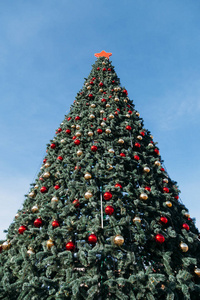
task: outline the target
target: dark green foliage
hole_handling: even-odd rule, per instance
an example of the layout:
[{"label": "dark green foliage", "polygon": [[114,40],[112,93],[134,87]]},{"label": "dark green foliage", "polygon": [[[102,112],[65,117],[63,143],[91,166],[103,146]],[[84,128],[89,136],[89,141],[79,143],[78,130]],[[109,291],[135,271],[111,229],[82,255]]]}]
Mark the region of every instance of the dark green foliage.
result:
[{"label": "dark green foliage", "polygon": [[[194,271],[196,267],[200,268],[200,248],[199,233],[183,204],[177,198],[179,191],[176,184],[162,167],[162,161],[156,145],[149,131],[144,128],[142,120],[127,95],[126,90],[122,87],[110,61],[102,57],[97,59],[88,77],[82,90],[78,93],[69,113],[61,124],[54,138],[47,146],[46,159],[36,180],[31,186],[30,192],[35,191],[32,195],[27,195],[22,210],[18,211],[18,216],[8,229],[7,238],[11,243],[11,247],[0,254],[0,299],[43,300],[84,299],[119,300],[190,299],[195,300],[200,299],[200,279]],[[122,235],[124,239],[123,245],[119,246],[114,243],[115,235]],[[96,235],[98,240],[94,245],[88,244],[88,236],[93,233]],[[65,247],[70,240],[75,243],[75,251],[67,251]],[[104,211],[109,204],[115,208],[113,215],[106,215]],[[154,237],[161,233],[166,240],[162,243],[157,243]],[[112,199],[108,201],[103,199],[104,192],[112,192]],[[34,227],[34,221],[40,217],[43,223],[40,228]],[[187,244],[189,249],[184,253],[180,246],[181,242]],[[18,234],[18,228],[23,225],[28,229],[22,234]],[[56,229],[52,227],[52,220],[58,220],[60,224]],[[169,219],[166,224],[160,222],[161,215]],[[48,248],[47,241],[52,238],[54,245]],[[47,193],[40,193],[41,186],[47,187]],[[79,199],[80,206],[75,208],[74,199]],[[89,190],[93,197],[86,199],[85,194]],[[73,137],[81,141],[79,145],[75,145]],[[85,179],[85,173],[91,173],[91,179]],[[97,152],[90,150],[93,145],[97,146]],[[148,199],[141,199],[142,192],[146,194]],[[185,222],[189,225],[189,230],[182,227]],[[39,210],[34,213],[32,208],[37,205]],[[139,217],[141,222],[132,221],[135,217]],[[52,197],[58,197],[57,203],[52,201]],[[103,202],[103,216],[101,212],[101,198]],[[145,172],[144,167],[150,167],[150,172]],[[116,183],[120,183],[123,188],[115,187]],[[82,150],[82,155],[77,155],[77,150]],[[166,201],[171,201],[172,207],[167,205]],[[103,133],[97,133],[97,129],[102,129]],[[49,176],[44,176],[44,172],[50,172]],[[164,186],[168,188],[168,192],[163,191]],[[33,253],[27,253],[31,246]],[[60,185],[59,189],[54,189],[55,185]],[[131,126],[131,130],[126,129],[127,125]],[[70,134],[66,132],[67,128],[71,130]],[[81,120],[74,120],[78,115]],[[103,97],[107,102],[101,102]],[[55,148],[50,147],[55,142]],[[144,189],[149,186],[152,190]],[[59,161],[58,156],[64,158]],[[103,86],[98,86],[101,81]],[[110,133],[105,131],[110,128]],[[125,157],[120,156],[123,152]],[[139,156],[139,161],[135,156]]]}]

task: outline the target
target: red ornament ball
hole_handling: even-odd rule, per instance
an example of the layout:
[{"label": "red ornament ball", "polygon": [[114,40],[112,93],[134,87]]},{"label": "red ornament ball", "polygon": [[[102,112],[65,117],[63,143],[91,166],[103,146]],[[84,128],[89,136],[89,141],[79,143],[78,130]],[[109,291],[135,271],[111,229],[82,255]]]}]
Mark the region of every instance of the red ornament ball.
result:
[{"label": "red ornament ball", "polygon": [[122,188],[122,185],[120,183],[116,183],[115,186],[116,187]]},{"label": "red ornament ball", "polygon": [[80,171],[81,167],[82,166],[77,167],[79,166],[75,166],[74,170],[75,168],[75,170],[79,169]]},{"label": "red ornament ball", "polygon": [[48,191],[46,187],[44,185],[42,188],[41,186],[40,192],[42,193],[46,193]]},{"label": "red ornament ball", "polygon": [[105,192],[103,196],[106,201],[110,200],[112,197],[112,193],[108,192]]},{"label": "red ornament ball", "polygon": [[74,199],[76,200],[73,200],[72,204],[73,203],[76,209],[77,208],[80,206],[80,203],[78,199]]},{"label": "red ornament ball", "polygon": [[96,152],[98,148],[96,148],[98,147],[94,145],[92,146],[91,147],[91,151]]},{"label": "red ornament ball", "polygon": [[126,89],[124,89],[123,92],[124,93],[127,95],[128,95],[128,93]]},{"label": "red ornament ball", "polygon": [[105,121],[108,119],[105,117],[102,119]]},{"label": "red ornament ball", "polygon": [[23,234],[25,230],[26,232],[27,228],[27,227],[23,225],[19,227],[18,232],[19,234]]},{"label": "red ornament ball", "polygon": [[169,188],[165,187],[163,187],[163,192],[165,193],[169,193]]},{"label": "red ornament ball", "polygon": [[57,132],[59,133],[63,130],[61,128],[58,128]]},{"label": "red ornament ball", "polygon": [[127,124],[126,129],[130,131],[132,130],[132,127],[129,125],[128,126]]},{"label": "red ornament ball", "polygon": [[145,132],[142,131],[141,130],[140,135],[145,136]]},{"label": "red ornament ball", "polygon": [[140,158],[138,155],[134,155],[134,159],[137,160],[141,159]]},{"label": "red ornament ball", "polygon": [[81,117],[77,116],[75,117],[75,121],[80,120],[80,118]]},{"label": "red ornament ball", "polygon": [[59,185],[55,185],[54,188],[55,189],[57,190],[61,187]]},{"label": "red ornament ball", "polygon": [[112,80],[112,83],[115,83],[115,80]]},{"label": "red ornament ball", "polygon": [[129,112],[127,113],[132,114],[132,111],[130,110],[127,111]]},{"label": "red ornament ball", "polygon": [[55,219],[52,223],[52,227],[55,228],[59,227],[60,225],[60,223],[56,220]]},{"label": "red ornament ball", "polygon": [[106,216],[107,215],[112,215],[114,212],[114,208],[111,206],[107,206],[105,209]]},{"label": "red ornament ball", "polygon": [[90,83],[90,85],[93,85],[94,84],[92,80]]},{"label": "red ornament ball", "polygon": [[154,150],[155,153],[159,155],[159,151],[156,147]]},{"label": "red ornament ball", "polygon": [[41,224],[43,223],[41,218],[37,218],[34,222],[34,226],[38,228],[39,228],[43,225]]},{"label": "red ornament ball", "polygon": [[67,243],[66,246],[65,246],[67,251],[74,251],[75,249],[75,244],[71,241]]},{"label": "red ornament ball", "polygon": [[140,143],[137,143],[136,141],[135,146],[135,147],[140,148],[141,147]]},{"label": "red ornament ball", "polygon": [[111,68],[108,68],[108,71],[111,71]]},{"label": "red ornament ball", "polygon": [[75,136],[73,136],[72,139],[74,140],[78,137]]},{"label": "red ornament ball", "polygon": [[89,98],[93,98],[93,94],[89,94],[88,96]]},{"label": "red ornament ball", "polygon": [[155,241],[160,244],[164,243],[165,239],[163,235],[161,234],[157,234],[155,237]]},{"label": "red ornament ball", "polygon": [[68,128],[65,132],[68,134],[72,133],[71,132],[70,128],[69,130]]},{"label": "red ornament ball", "polygon": [[104,131],[102,129],[98,128],[97,131],[98,134],[100,134]]},{"label": "red ornament ball", "polygon": [[182,226],[182,228],[187,230],[188,232],[190,228],[188,224],[186,223],[185,222]]},{"label": "red ornament ball", "polygon": [[75,145],[80,145],[80,140],[76,139],[74,142]]},{"label": "red ornament ball", "polygon": [[71,117],[68,117],[67,120],[70,121],[71,119]]},{"label": "red ornament ball", "polygon": [[151,190],[152,189],[148,186],[146,186],[145,189],[146,190],[150,192]]},{"label": "red ornament ball", "polygon": [[103,97],[101,100],[102,103],[105,103],[106,101],[105,97],[104,99]]},{"label": "red ornament ball", "polygon": [[92,78],[93,82],[96,78],[94,77]]},{"label": "red ornament ball", "polygon": [[163,168],[159,169],[164,172],[166,170]]},{"label": "red ornament ball", "polygon": [[96,244],[97,240],[97,236],[94,234],[92,234],[88,236],[88,243],[93,245]]},{"label": "red ornament ball", "polygon": [[98,72],[100,69],[98,66],[97,68]]},{"label": "red ornament ball", "polygon": [[43,161],[43,163],[46,163],[47,159],[45,158]]},{"label": "red ornament ball", "polygon": [[126,154],[124,153],[120,153],[121,158],[122,157],[126,157]]},{"label": "red ornament ball", "polygon": [[174,197],[177,201],[179,198],[179,196],[177,195]]},{"label": "red ornament ball", "polygon": [[58,160],[62,161],[63,159],[63,157],[62,156],[58,156],[57,159]]},{"label": "red ornament ball", "polygon": [[106,71],[106,70],[105,66],[102,70],[102,71]]},{"label": "red ornament ball", "polygon": [[161,216],[160,219],[160,223],[165,224],[169,223],[168,222],[168,220],[165,216]]},{"label": "red ornament ball", "polygon": [[53,142],[50,146],[51,149],[55,149],[56,148],[56,144],[54,143]]},{"label": "red ornament ball", "polygon": [[99,84],[100,88],[101,87],[104,85],[101,81]]}]

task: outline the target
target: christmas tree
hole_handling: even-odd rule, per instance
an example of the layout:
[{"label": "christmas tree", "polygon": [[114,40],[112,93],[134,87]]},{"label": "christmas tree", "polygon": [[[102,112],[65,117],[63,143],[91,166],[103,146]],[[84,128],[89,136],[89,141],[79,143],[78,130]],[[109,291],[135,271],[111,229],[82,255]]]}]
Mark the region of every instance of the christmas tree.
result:
[{"label": "christmas tree", "polygon": [[26,300],[49,299],[114,299],[168,299],[200,299],[200,244],[199,233],[185,206],[181,203],[176,182],[171,179],[164,168],[158,148],[149,130],[144,128],[143,121],[129,97],[126,89],[120,85],[120,81],[109,59],[110,54],[103,51],[95,55],[97,59],[82,89],[77,95],[69,113],[56,131],[55,137],[47,145],[46,156],[37,178],[33,183],[21,209],[17,213],[7,232],[7,238],[0,247],[0,299],[21,299]]}]

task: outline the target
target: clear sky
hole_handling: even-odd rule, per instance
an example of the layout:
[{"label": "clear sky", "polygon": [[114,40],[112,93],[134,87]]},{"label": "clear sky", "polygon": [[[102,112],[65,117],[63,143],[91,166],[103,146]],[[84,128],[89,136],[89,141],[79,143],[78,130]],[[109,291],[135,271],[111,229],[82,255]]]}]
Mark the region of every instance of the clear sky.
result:
[{"label": "clear sky", "polygon": [[5,238],[3,230],[8,228],[18,209],[22,207],[24,197],[39,171],[45,152],[47,143],[53,138],[55,131],[64,118],[65,113],[69,108],[88,75],[95,60],[94,53],[103,50],[113,53],[111,60],[123,86],[128,90],[129,96],[134,102],[144,121],[145,128],[149,129],[158,143],[161,155],[170,177],[177,182],[181,191],[181,200],[189,210],[192,217],[196,218],[196,224],[200,229],[200,150],[200,4],[200,0],[122,0],[100,0],[96,1],[86,0],[47,0],[39,1],[21,0],[0,1],[0,206],[0,240]]}]

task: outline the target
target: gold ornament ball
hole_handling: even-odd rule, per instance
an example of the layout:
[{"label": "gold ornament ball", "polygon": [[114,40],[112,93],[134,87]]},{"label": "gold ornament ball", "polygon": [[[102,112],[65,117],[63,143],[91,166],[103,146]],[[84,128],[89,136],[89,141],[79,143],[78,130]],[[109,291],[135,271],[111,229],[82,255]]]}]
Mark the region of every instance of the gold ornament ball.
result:
[{"label": "gold ornament ball", "polygon": [[85,86],[88,86],[89,85],[88,81],[86,84],[85,82]]},{"label": "gold ornament ball", "polygon": [[160,166],[161,165],[160,161],[156,161],[153,163],[157,166]]},{"label": "gold ornament ball", "polygon": [[124,242],[124,238],[120,235],[116,235],[114,238],[114,244],[118,246],[122,246]]},{"label": "gold ornament ball", "polygon": [[81,131],[80,133],[79,131],[74,134],[78,137],[82,136],[81,135]]},{"label": "gold ornament ball", "polygon": [[108,102],[106,105],[106,108],[109,108],[110,106],[110,104]]},{"label": "gold ornament ball", "polygon": [[114,117],[113,113],[112,115],[111,113],[109,116],[110,119],[113,119]]},{"label": "gold ornament ball", "polygon": [[71,128],[75,128],[76,127],[73,123],[73,125],[71,125]]},{"label": "gold ornament ball", "polygon": [[61,143],[65,143],[67,141],[65,139],[61,139]]},{"label": "gold ornament ball", "polygon": [[103,89],[101,88],[100,87],[99,92],[103,92]]},{"label": "gold ornament ball", "polygon": [[46,244],[48,249],[49,249],[53,246],[54,246],[53,240],[50,238],[47,242]]},{"label": "gold ornament ball", "polygon": [[8,250],[11,246],[11,244],[9,240],[5,241],[2,245],[2,249],[4,250]]},{"label": "gold ornament ball", "polygon": [[151,143],[149,143],[148,145],[149,147],[153,147],[155,146]]},{"label": "gold ornament ball", "polygon": [[90,90],[91,88],[91,86],[87,86],[87,89]]},{"label": "gold ornament ball", "polygon": [[139,112],[136,112],[136,116],[140,117],[138,116],[140,116]]},{"label": "gold ornament ball", "polygon": [[88,180],[92,178],[92,175],[91,174],[87,172],[84,176],[85,179]]},{"label": "gold ornament ball", "polygon": [[105,122],[101,122],[101,124],[100,125],[104,127],[105,125],[106,127],[106,123]]},{"label": "gold ornament ball", "polygon": [[110,164],[107,165],[108,169],[108,170],[112,170],[113,168],[114,167]]},{"label": "gold ornament ball", "polygon": [[103,65],[107,64],[105,63],[107,62],[102,62]]},{"label": "gold ornament ball", "polygon": [[38,212],[39,209],[37,205],[34,205],[31,209],[31,210],[33,213]]},{"label": "gold ornament ball", "polygon": [[114,91],[117,92],[118,90],[117,86],[116,88],[115,86]]},{"label": "gold ornament ball", "polygon": [[163,182],[168,183],[168,179],[166,177],[165,179],[164,177]]},{"label": "gold ornament ball", "polygon": [[150,135],[150,138],[153,139],[153,135]]},{"label": "gold ornament ball", "polygon": [[78,150],[77,153],[78,156],[81,156],[83,154],[82,150]]},{"label": "gold ornament ball", "polygon": [[183,252],[187,252],[189,248],[187,244],[183,242],[181,242],[180,245],[180,247]]},{"label": "gold ornament ball", "polygon": [[121,89],[119,86],[118,88],[117,88],[119,92]]},{"label": "gold ornament ball", "polygon": [[164,202],[166,203],[166,206],[171,207],[172,207],[172,203],[169,201]]},{"label": "gold ornament ball", "polygon": [[145,173],[149,173],[150,172],[150,168],[148,167],[144,167],[143,170]]},{"label": "gold ornament ball", "polygon": [[18,212],[15,216],[15,220],[16,219],[19,217],[19,213]]},{"label": "gold ornament ball", "polygon": [[141,135],[139,135],[138,134],[137,139],[142,140],[143,139]]},{"label": "gold ornament ball", "polygon": [[89,131],[88,134],[88,136],[93,136],[93,132],[91,131]]},{"label": "gold ornament ball", "polygon": [[47,178],[49,178],[51,174],[49,173],[51,172],[47,172],[43,173],[42,177]]},{"label": "gold ornament ball", "polygon": [[95,108],[97,106],[94,104],[89,105],[92,107],[90,108]]},{"label": "gold ornament ball", "polygon": [[35,253],[32,247],[30,247],[27,252],[27,253],[29,256]]},{"label": "gold ornament ball", "polygon": [[102,115],[105,111],[104,110],[100,110],[100,112]]},{"label": "gold ornament ball", "polygon": [[125,117],[130,118],[130,115],[128,114],[125,115],[127,116]]},{"label": "gold ornament ball", "polygon": [[187,211],[184,215],[186,218],[190,218],[190,215]]},{"label": "gold ornament ball", "polygon": [[76,129],[79,130],[80,129],[80,125],[76,125]]},{"label": "gold ornament ball", "polygon": [[89,117],[91,118],[89,119],[94,119],[95,117],[94,113],[93,115],[92,113]]},{"label": "gold ornament ball", "polygon": [[113,150],[112,148],[107,151],[110,153],[115,153],[114,148]]},{"label": "gold ornament ball", "polygon": [[51,200],[52,203],[58,202],[59,200],[59,198],[55,196],[53,196]]},{"label": "gold ornament ball", "polygon": [[46,163],[45,163],[44,167],[45,165],[45,169],[46,168],[50,167],[52,165],[48,162]]},{"label": "gold ornament ball", "polygon": [[93,195],[90,191],[87,191],[84,196],[85,196],[86,199],[90,199]]},{"label": "gold ornament ball", "polygon": [[147,200],[148,199],[148,195],[145,193],[141,193],[140,195],[140,199],[143,200]]},{"label": "gold ornament ball", "polygon": [[138,222],[141,223],[141,219],[137,216],[136,215],[133,219],[133,223],[134,223]]},{"label": "gold ornament ball", "polygon": [[120,138],[118,141],[119,144],[123,144],[124,142],[124,140]]},{"label": "gold ornament ball", "polygon": [[39,189],[37,188],[40,186],[36,185],[34,187],[35,189]]},{"label": "gold ornament ball", "polygon": [[119,98],[115,97],[117,98],[114,98],[115,103],[116,102],[119,102]]},{"label": "gold ornament ball", "polygon": [[108,128],[104,131],[108,134],[112,133],[110,132],[112,131]]},{"label": "gold ornament ball", "polygon": [[36,195],[34,191],[32,191],[29,193],[29,197],[34,198]]},{"label": "gold ornament ball", "polygon": [[127,103],[128,102],[127,99],[124,99],[124,102]]},{"label": "gold ornament ball", "polygon": [[194,271],[195,274],[199,277],[200,277],[200,268],[198,268],[196,267]]}]

